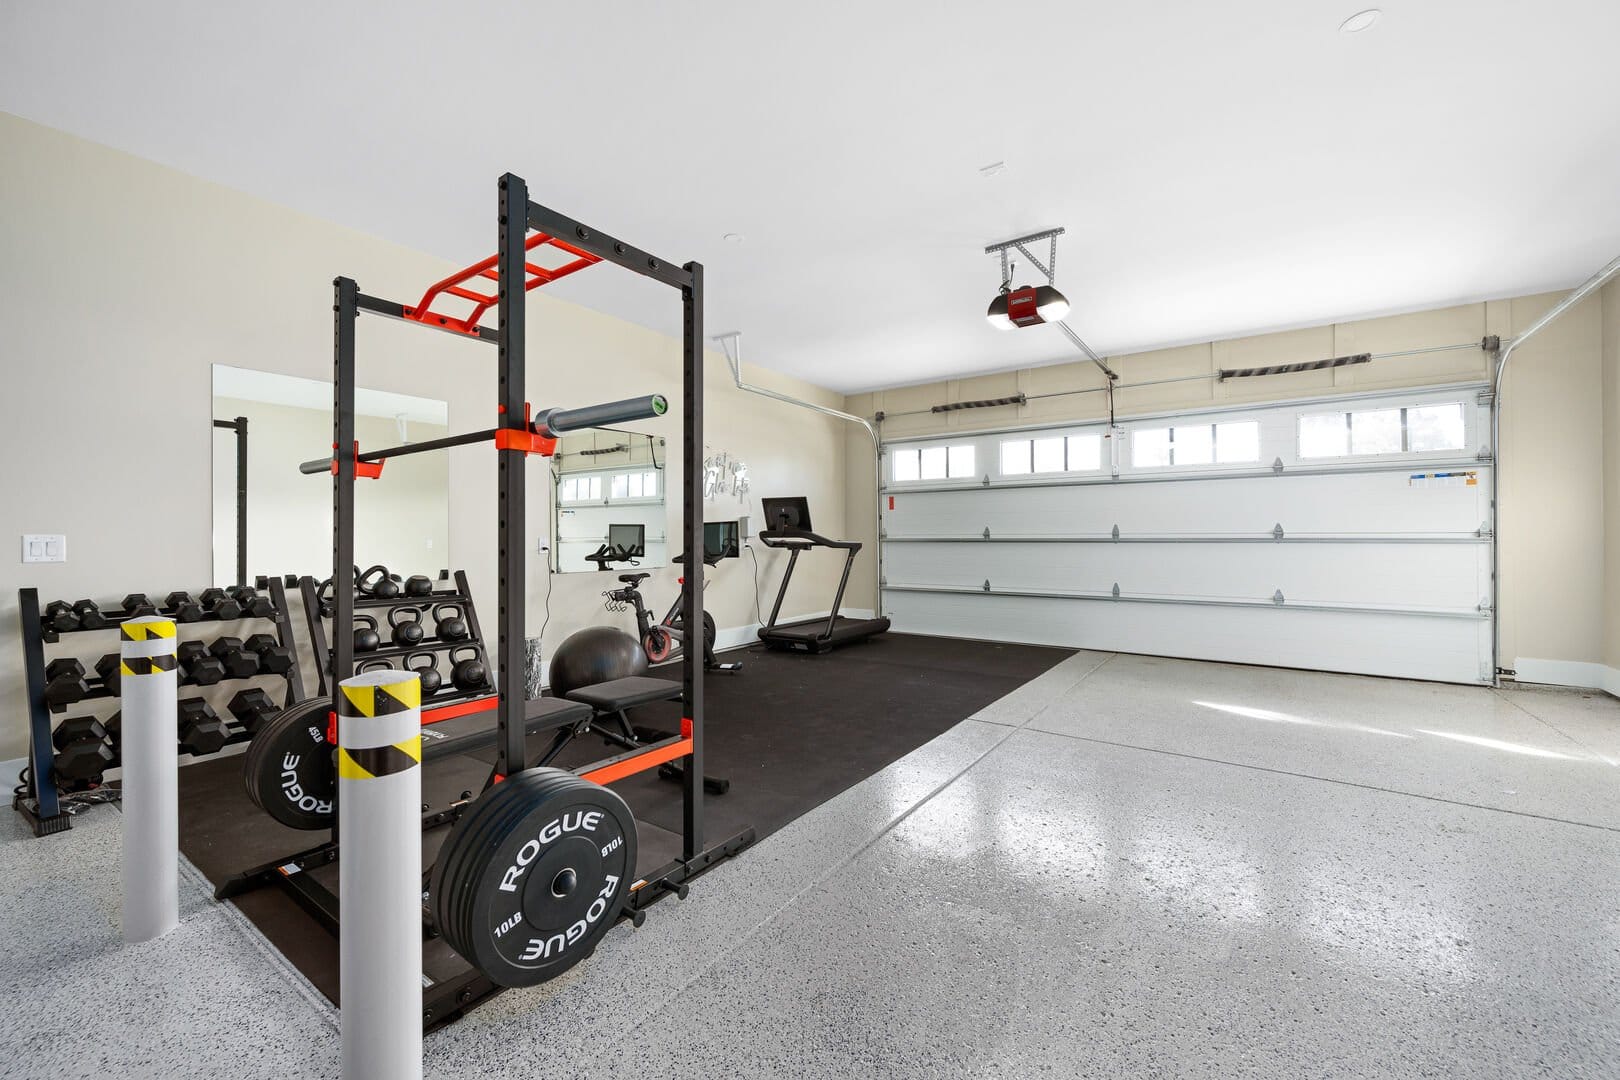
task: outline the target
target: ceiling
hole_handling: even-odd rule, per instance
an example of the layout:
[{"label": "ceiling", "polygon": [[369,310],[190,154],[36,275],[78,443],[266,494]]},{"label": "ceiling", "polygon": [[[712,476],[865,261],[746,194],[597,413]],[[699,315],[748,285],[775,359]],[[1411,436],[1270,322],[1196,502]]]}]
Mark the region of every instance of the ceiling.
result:
[{"label": "ceiling", "polygon": [[[364,2],[241,5],[175,0],[160,4],[8,3],[0,20],[0,108],[345,225],[464,263],[493,251],[495,176],[509,170],[527,178],[533,198],[672,260],[705,263],[708,330],[744,330],[747,359],[843,392],[1072,359],[1073,349],[1050,327],[998,334],[981,317],[999,279],[985,243],[1062,224],[1057,282],[1075,303],[1069,322],[1100,352],[1111,353],[1570,286],[1620,252],[1620,83],[1612,68],[1620,5],[1604,0],[1384,0],[1381,22],[1357,36],[1336,27],[1368,0],[1182,0],[1178,5],[1065,2],[702,3]],[[606,268],[552,285],[557,294],[662,330],[679,330],[679,304],[663,288]],[[986,179],[979,168],[1000,160],[1007,171]]]}]

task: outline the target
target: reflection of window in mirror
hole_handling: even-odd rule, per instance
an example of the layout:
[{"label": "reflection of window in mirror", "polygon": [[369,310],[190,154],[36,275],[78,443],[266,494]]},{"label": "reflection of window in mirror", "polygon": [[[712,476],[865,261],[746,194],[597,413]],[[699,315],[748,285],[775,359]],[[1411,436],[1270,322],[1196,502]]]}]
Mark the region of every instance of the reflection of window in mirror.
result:
[{"label": "reflection of window in mirror", "polygon": [[[298,464],[331,452],[331,382],[219,365],[213,365],[213,417],[221,419],[247,418],[247,561],[250,578],[255,575],[308,574],[325,579],[331,568],[331,482],[329,474],[301,475]],[[380,479],[360,482],[356,492],[355,554],[362,566],[383,563],[400,575],[432,574],[454,565],[448,547],[448,454],[426,453],[390,459]],[[359,389],[356,396],[356,433],[362,449],[376,449],[447,436],[447,402],[385,390]],[[235,580],[237,545],[237,440],[231,431],[217,428],[213,456],[214,578],[220,584]]]},{"label": "reflection of window in mirror", "polygon": [[596,572],[600,569],[624,570],[624,565],[600,558],[612,546],[616,528],[620,537],[637,528],[644,539],[636,563],[642,568],[667,565],[671,553],[667,547],[667,515],[664,497],[665,438],[621,429],[592,429],[563,435],[551,460],[554,488],[552,535],[553,569],[562,572]]}]

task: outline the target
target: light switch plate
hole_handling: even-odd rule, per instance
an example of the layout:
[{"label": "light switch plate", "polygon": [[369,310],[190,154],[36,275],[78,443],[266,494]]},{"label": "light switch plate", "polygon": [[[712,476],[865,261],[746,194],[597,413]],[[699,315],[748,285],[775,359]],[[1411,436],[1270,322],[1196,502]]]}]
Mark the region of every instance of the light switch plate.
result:
[{"label": "light switch plate", "polygon": [[22,534],[22,563],[65,563],[67,559],[65,535],[55,534]]}]

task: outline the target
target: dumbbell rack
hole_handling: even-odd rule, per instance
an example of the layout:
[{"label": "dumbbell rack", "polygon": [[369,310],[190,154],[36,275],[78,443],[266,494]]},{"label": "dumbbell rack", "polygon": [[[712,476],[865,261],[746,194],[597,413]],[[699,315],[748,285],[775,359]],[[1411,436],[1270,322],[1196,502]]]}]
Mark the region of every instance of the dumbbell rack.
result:
[{"label": "dumbbell rack", "polygon": [[[465,570],[455,570],[453,576],[455,591],[437,591],[425,596],[401,596],[384,599],[357,592],[353,602],[356,612],[370,610],[385,613],[400,608],[420,608],[424,610],[424,625],[434,607],[447,604],[458,606],[467,624],[469,636],[456,641],[444,641],[429,635],[415,645],[405,647],[386,644],[377,650],[355,653],[356,665],[382,660],[402,667],[410,656],[426,653],[437,654],[455,649],[475,648],[487,671],[492,671]],[[329,696],[328,682],[332,663],[332,652],[317,581],[307,576],[298,580],[310,637],[317,663],[319,697]],[[445,706],[490,697],[493,686],[467,691],[454,688],[448,673],[439,691],[422,697],[422,710],[436,710]],[[388,624],[384,613],[378,631],[387,643]],[[445,581],[449,572],[441,571],[439,581]]]},{"label": "dumbbell rack", "polygon": [[[87,670],[85,680],[90,690],[79,702],[53,708],[46,703],[45,647],[59,644],[65,635],[117,634],[121,623],[134,616],[119,609],[102,609],[109,623],[103,628],[60,631],[43,622],[37,588],[21,588],[18,593],[29,723],[29,748],[27,778],[13,797],[13,808],[24,817],[36,837],[71,829],[71,815],[63,807],[55,773],[51,714],[119,697],[99,676]],[[279,644],[298,654],[284,583],[278,579],[261,579],[260,588],[267,588],[275,612],[267,619],[275,624]],[[255,674],[252,678],[281,677],[288,683],[282,707],[304,699],[302,677],[297,663],[284,675]],[[252,736],[230,717],[224,717],[234,726],[227,745],[243,742]],[[193,628],[222,621],[210,615],[200,620],[176,624],[181,628]],[[247,616],[230,622],[261,621]],[[194,685],[187,682],[182,675],[181,686]],[[221,682],[237,681],[228,677]]]}]

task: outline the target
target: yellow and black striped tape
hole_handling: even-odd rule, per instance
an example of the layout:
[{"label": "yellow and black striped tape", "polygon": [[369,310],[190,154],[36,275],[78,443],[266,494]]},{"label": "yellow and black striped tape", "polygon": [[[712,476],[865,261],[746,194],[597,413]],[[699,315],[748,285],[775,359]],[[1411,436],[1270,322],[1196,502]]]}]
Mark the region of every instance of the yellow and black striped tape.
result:
[{"label": "yellow and black striped tape", "polygon": [[352,717],[373,717],[384,716],[419,708],[421,703],[420,680],[413,678],[388,685],[342,686],[343,696],[340,700],[340,715]]},{"label": "yellow and black striped tape", "polygon": [[177,637],[177,630],[175,622],[168,620],[156,620],[136,624],[126,623],[120,625],[121,640],[132,641],[142,641],[156,639],[172,639]]},{"label": "yellow and black striped tape", "polygon": [[421,737],[418,735],[394,744],[368,748],[339,748],[337,755],[338,774],[341,778],[353,780],[370,779],[404,771],[419,764],[421,759]]},{"label": "yellow and black striped tape", "polygon": [[174,653],[168,654],[144,657],[127,657],[120,660],[120,676],[147,675],[176,670],[176,657]]}]

